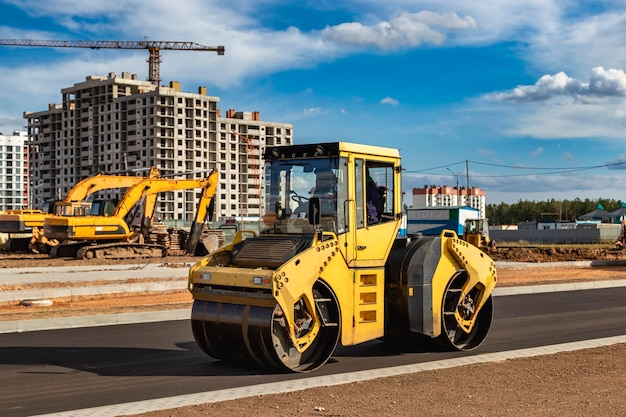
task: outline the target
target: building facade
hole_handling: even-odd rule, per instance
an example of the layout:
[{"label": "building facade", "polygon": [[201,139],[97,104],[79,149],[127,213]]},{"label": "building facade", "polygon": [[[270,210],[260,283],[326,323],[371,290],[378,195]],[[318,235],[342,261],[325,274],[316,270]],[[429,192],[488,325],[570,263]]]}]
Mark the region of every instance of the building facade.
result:
[{"label": "building facade", "polygon": [[468,206],[479,210],[480,218],[484,218],[485,214],[486,204],[485,192],[477,187],[468,188],[464,187],[438,186],[426,186],[422,188],[413,188],[412,193],[413,208],[448,207],[455,207]]},{"label": "building facade", "polygon": [[[222,118],[218,97],[207,95],[206,87],[199,87],[197,93],[181,92],[179,82],[172,82],[167,86],[157,86],[147,81],[138,80],[136,74],[124,73],[119,76],[111,72],[107,77],[88,76],[85,81],[61,90],[63,103],[50,105],[47,111],[25,112],[31,148],[30,166],[34,205],[50,198],[61,198],[76,182],[100,172],[141,175],[153,166],[158,168],[162,176],[181,178],[183,174],[193,178],[205,177],[213,169],[220,170],[220,182],[215,200],[217,217],[258,216],[264,194],[261,164],[261,157],[267,144],[292,144],[293,125],[260,121],[259,112],[238,112],[231,110]],[[200,194],[199,190],[162,193],[154,215],[164,219],[192,220]],[[98,194],[102,199],[119,197],[120,191],[109,190]]]},{"label": "building facade", "polygon": [[27,209],[29,205],[29,174],[28,167],[29,153],[27,132],[16,131],[11,135],[4,135],[0,134],[0,210],[16,210]]}]

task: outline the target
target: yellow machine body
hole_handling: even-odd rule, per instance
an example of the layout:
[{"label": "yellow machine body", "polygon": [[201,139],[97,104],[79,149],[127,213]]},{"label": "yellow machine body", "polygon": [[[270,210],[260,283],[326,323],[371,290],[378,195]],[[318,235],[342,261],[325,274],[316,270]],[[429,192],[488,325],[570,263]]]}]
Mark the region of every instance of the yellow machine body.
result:
[{"label": "yellow machine body", "polygon": [[[231,243],[211,253],[190,269],[188,287],[193,296],[192,327],[198,345],[210,356],[301,372],[311,371],[322,365],[332,354],[337,343],[347,346],[380,338],[421,334],[441,341],[454,349],[474,349],[484,340],[491,322],[492,306],[491,293],[497,281],[494,262],[477,248],[460,239],[451,231],[444,231],[441,236],[411,241],[397,236],[402,217],[402,199],[400,154],[395,149],[337,142],[268,148],[265,155],[267,188],[265,226],[260,234],[240,230]],[[372,188],[378,191],[377,197],[370,198]],[[311,187],[307,197],[302,191]]]}]

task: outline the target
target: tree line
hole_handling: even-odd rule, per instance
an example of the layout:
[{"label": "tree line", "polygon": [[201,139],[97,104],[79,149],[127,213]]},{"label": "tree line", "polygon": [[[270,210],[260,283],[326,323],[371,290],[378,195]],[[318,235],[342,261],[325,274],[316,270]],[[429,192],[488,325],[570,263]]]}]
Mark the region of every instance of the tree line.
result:
[{"label": "tree line", "polygon": [[535,201],[521,200],[514,204],[503,203],[486,205],[486,216],[489,220],[489,224],[496,225],[516,224],[521,222],[530,221],[574,221],[580,216],[601,208],[609,212],[615,211],[624,206],[622,200],[606,199],[591,200],[589,199],[582,200],[577,198],[573,200],[558,200],[552,199],[548,201]]}]

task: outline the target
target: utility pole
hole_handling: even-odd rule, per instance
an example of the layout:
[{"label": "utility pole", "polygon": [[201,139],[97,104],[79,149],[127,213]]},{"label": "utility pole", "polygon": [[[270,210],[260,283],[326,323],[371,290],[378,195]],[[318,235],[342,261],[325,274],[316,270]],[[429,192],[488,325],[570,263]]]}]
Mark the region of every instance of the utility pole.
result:
[{"label": "utility pole", "polygon": [[456,204],[457,206],[461,206],[460,202],[459,201],[460,197],[459,180],[459,174],[456,174],[446,167],[447,170],[455,177],[456,177],[456,189],[457,199]]},{"label": "utility pole", "polygon": [[466,158],[466,204],[467,206],[471,206],[471,205],[469,201],[470,186],[469,179],[469,168],[468,161]]}]

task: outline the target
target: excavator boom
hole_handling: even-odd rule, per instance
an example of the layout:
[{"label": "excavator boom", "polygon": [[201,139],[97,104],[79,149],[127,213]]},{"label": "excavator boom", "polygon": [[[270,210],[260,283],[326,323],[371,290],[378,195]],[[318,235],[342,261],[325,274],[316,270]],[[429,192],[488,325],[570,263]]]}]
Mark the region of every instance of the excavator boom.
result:
[{"label": "excavator boom", "polygon": [[48,251],[50,246],[54,246],[58,243],[55,239],[50,240],[45,237],[44,230],[44,220],[54,214],[70,214],[77,213],[86,214],[90,213],[92,203],[85,201],[90,195],[98,191],[107,189],[128,188],[147,178],[156,178],[160,176],[157,167],[152,167],[146,177],[119,175],[110,175],[100,173],[82,180],[73,186],[62,201],[47,201],[44,210],[16,210],[8,212],[0,213],[0,233],[32,234],[27,238],[10,239],[7,245],[11,251],[23,251],[30,250],[34,252]]},{"label": "excavator boom", "polygon": [[[50,253],[54,256],[63,257],[67,256],[74,257],[114,257],[142,256],[142,250],[148,248],[148,256],[165,256],[167,247],[160,245],[151,246],[144,244],[144,239],[149,233],[156,204],[157,195],[163,192],[201,188],[204,188],[202,200],[209,204],[215,194],[218,175],[217,171],[213,171],[207,178],[199,179],[186,179],[182,180],[159,178],[146,179],[136,184],[128,189],[110,216],[55,216],[46,219],[44,225],[45,236],[50,239],[56,239],[63,242]],[[141,208],[142,212],[139,227],[134,227],[130,223],[135,216],[136,211]],[[123,251],[116,250],[123,247]]]},{"label": "excavator boom", "polygon": [[123,188],[127,188],[136,184],[146,178],[158,178],[160,175],[159,170],[154,166],[150,168],[148,175],[144,177],[128,176],[109,175],[101,173],[83,180],[76,184],[66,195],[63,201],[66,202],[85,200],[88,196],[96,192],[107,189]]}]

